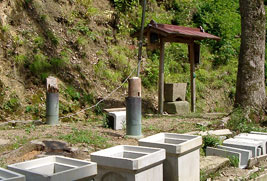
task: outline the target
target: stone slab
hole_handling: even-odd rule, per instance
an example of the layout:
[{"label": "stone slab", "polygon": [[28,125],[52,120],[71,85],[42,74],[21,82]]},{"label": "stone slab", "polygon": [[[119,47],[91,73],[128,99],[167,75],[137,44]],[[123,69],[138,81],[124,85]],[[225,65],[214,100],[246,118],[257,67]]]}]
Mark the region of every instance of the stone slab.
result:
[{"label": "stone slab", "polygon": [[233,138],[241,139],[245,139],[257,141],[262,141],[263,154],[267,154],[267,135],[253,134],[246,133],[242,133],[238,135]]},{"label": "stone slab", "polygon": [[236,152],[241,154],[240,167],[241,168],[246,168],[248,164],[249,159],[252,157],[252,151],[248,150],[247,150],[236,148],[224,146],[219,145],[218,147],[217,145],[217,148],[225,150],[230,151]]},{"label": "stone slab", "polygon": [[109,117],[108,116],[108,121],[109,121],[108,125],[112,125],[112,127],[114,130],[118,130],[123,129],[124,125],[125,127],[126,121],[126,111],[118,111],[116,112],[111,112],[107,113]]},{"label": "stone slab", "polygon": [[261,155],[262,149],[262,142],[260,141],[247,140],[243,139],[239,139],[229,138],[231,139],[224,140],[223,145],[225,146],[238,148],[247,150],[251,150],[252,152],[252,157],[255,157]]},{"label": "stone slab", "polygon": [[174,102],[164,102],[164,111],[170,114],[185,114],[189,113],[189,103],[186,101],[178,101]]},{"label": "stone slab", "polygon": [[96,163],[70,158],[65,157],[61,156],[47,156],[49,157],[40,158],[24,162],[8,165],[8,169],[19,173],[26,176],[26,181],[61,181],[86,180],[94,178],[97,173],[97,167]]},{"label": "stone slab", "polygon": [[2,168],[0,168],[0,180],[7,181],[26,181],[25,178],[25,176],[15,172]]},{"label": "stone slab", "polygon": [[234,157],[238,158],[239,160],[239,169],[240,167],[241,154],[237,152],[233,151],[231,151],[219,148],[207,147],[206,150],[206,156],[219,156],[227,158]]},{"label": "stone slab", "polygon": [[201,157],[200,160],[200,170],[206,173],[207,175],[213,173],[217,172],[218,170],[225,167],[229,165],[230,163],[229,159],[227,158],[216,156],[204,156],[206,157]]},{"label": "stone slab", "polygon": [[167,102],[181,101],[185,101],[186,91],[187,83],[168,83],[164,85],[164,100]]},{"label": "stone slab", "polygon": [[203,132],[202,131],[198,133],[199,135],[204,136],[209,135],[224,136],[229,136],[233,134],[229,129],[222,129],[218,130],[211,130]]}]

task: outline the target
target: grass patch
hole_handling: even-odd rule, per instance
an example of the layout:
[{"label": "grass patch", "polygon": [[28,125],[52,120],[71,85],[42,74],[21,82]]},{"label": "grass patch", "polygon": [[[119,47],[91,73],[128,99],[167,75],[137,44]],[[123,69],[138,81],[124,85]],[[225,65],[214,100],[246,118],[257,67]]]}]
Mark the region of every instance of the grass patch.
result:
[{"label": "grass patch", "polygon": [[70,134],[63,135],[59,136],[59,139],[62,139],[68,142],[73,144],[82,143],[89,145],[94,147],[94,149],[99,149],[97,148],[103,149],[111,146],[108,142],[108,138],[105,137],[97,133],[90,130],[79,130],[75,128],[74,128]]}]

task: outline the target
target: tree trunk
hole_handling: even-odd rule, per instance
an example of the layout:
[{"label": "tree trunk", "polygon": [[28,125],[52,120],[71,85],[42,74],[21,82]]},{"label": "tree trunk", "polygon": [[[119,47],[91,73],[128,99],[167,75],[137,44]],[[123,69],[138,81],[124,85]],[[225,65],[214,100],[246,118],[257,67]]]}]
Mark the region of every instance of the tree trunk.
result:
[{"label": "tree trunk", "polygon": [[252,108],[258,111],[262,110],[265,104],[265,96],[264,72],[265,52],[265,17],[264,0],[239,0],[241,17],[241,45],[240,49],[238,69],[236,89],[236,94],[235,105],[236,107],[240,106],[244,108]]}]

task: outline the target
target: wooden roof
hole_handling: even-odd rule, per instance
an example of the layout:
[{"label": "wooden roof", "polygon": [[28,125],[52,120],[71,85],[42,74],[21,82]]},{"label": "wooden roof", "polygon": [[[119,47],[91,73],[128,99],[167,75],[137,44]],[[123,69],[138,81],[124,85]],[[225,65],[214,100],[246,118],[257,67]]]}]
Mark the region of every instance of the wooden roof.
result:
[{"label": "wooden roof", "polygon": [[[220,40],[220,38],[214,35],[204,32],[205,31],[201,28],[195,28],[179,26],[175,25],[163,24],[158,24],[154,21],[152,19],[150,23],[144,30],[144,35],[147,35],[148,32],[151,32],[156,33],[164,37],[164,38],[168,38],[167,41],[175,41],[175,39],[181,40],[183,41],[188,40],[192,41],[197,40],[209,39]],[[140,32],[138,32],[133,36],[137,36]]]}]

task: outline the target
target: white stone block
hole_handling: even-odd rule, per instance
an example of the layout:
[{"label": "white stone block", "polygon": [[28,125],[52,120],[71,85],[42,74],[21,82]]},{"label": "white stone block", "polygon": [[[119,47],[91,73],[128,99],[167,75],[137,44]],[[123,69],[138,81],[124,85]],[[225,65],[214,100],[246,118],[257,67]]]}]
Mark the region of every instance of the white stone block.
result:
[{"label": "white stone block", "polygon": [[262,141],[247,140],[243,139],[237,139],[232,138],[225,140],[223,143],[224,146],[233,147],[247,150],[251,150],[252,152],[252,157],[254,157],[262,155],[263,151],[262,145]]},{"label": "white stone block", "polygon": [[7,181],[25,181],[25,176],[18,173],[12,172],[12,171],[1,168],[0,169],[0,180]]},{"label": "white stone block", "polygon": [[252,151],[250,150],[246,150],[238,148],[223,146],[219,145],[218,147],[217,145],[217,148],[225,150],[230,151],[236,152],[241,154],[240,164],[239,168],[246,168],[248,164],[248,160],[252,157]]},{"label": "white stone block", "polygon": [[240,162],[241,158],[241,153],[235,152],[236,151],[231,151],[219,148],[207,147],[206,150],[206,156],[219,156],[227,158],[235,157],[238,158],[239,162],[239,163],[238,167],[241,168]]},{"label": "white stone block", "polygon": [[262,141],[263,154],[267,154],[267,135],[253,134],[246,133],[242,133],[238,135],[233,138],[240,139],[245,139],[257,141]]},{"label": "white stone block", "polygon": [[151,148],[135,146],[124,145],[121,145],[99,151],[91,154],[91,160],[97,163],[98,170],[98,174],[95,181],[163,181],[163,168],[162,163],[165,158],[165,150],[157,148]]},{"label": "white stone block", "polygon": [[166,159],[163,164],[164,181],[178,181],[176,180],[182,181],[186,180],[187,181],[200,181],[200,160],[199,149],[202,144],[202,140],[201,136],[185,135],[181,134],[169,133],[160,133],[155,135],[139,140],[139,145],[157,148],[164,148],[166,151]]},{"label": "white stone block", "polygon": [[60,181],[87,180],[91,180],[97,173],[97,168],[96,163],[70,158],[65,157],[61,156],[49,156],[47,157],[41,158],[24,162],[19,163],[11,165],[8,165],[8,169],[17,172],[26,176],[26,181]]},{"label": "white stone block", "polygon": [[115,111],[117,112],[112,112],[106,113],[113,118],[113,120],[109,120],[109,121],[113,121],[113,124],[110,125],[113,125],[113,129],[116,130],[124,129],[122,128],[125,126],[126,120],[126,111]]}]

